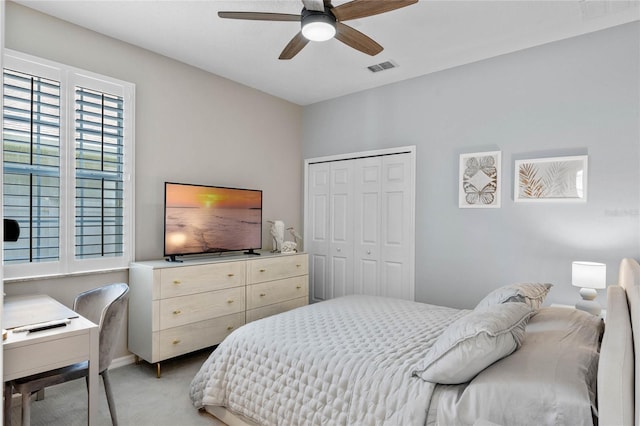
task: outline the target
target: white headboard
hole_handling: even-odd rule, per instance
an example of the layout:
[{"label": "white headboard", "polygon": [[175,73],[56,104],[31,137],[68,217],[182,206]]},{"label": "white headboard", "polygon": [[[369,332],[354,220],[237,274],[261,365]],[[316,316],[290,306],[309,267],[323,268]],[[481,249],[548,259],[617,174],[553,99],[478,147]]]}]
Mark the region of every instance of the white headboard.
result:
[{"label": "white headboard", "polygon": [[[620,263],[619,285],[609,286],[607,292],[607,314],[604,335],[601,348],[598,375],[598,408],[600,425],[639,425],[638,420],[640,413],[640,369],[636,370],[634,365],[640,365],[640,265],[635,260],[626,258]],[[639,335],[633,336],[637,329]]]}]

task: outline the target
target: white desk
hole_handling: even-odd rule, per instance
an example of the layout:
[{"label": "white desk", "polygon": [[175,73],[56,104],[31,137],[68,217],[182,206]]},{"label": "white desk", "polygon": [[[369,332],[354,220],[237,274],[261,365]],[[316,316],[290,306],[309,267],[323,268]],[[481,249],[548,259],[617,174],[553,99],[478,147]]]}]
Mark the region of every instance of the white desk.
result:
[{"label": "white desk", "polygon": [[[76,316],[67,326],[32,333],[26,332],[13,332],[9,329],[7,338],[3,343],[4,365],[4,380],[8,381],[38,373],[51,370],[84,361],[89,360],[88,393],[88,425],[95,423],[95,415],[97,411],[99,343],[98,326],[81,316]],[[39,309],[43,312],[61,312],[69,309],[49,296],[37,295],[34,296],[21,296],[5,297],[4,301],[3,324],[15,323],[15,316],[20,314],[16,307],[24,306]],[[48,318],[51,320],[60,318]]]}]

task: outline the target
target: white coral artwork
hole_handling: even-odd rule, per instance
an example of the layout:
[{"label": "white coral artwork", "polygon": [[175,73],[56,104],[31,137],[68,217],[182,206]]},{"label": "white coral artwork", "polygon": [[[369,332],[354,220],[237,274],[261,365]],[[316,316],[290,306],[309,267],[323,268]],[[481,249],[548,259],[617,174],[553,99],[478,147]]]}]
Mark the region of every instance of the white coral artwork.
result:
[{"label": "white coral artwork", "polygon": [[583,156],[559,157],[544,159],[520,160],[515,163],[515,188],[514,201],[519,202],[536,202],[563,201],[567,202],[576,201],[582,202],[586,201],[587,191],[587,155]]},{"label": "white coral artwork", "polygon": [[296,246],[297,248],[297,244],[295,242],[289,241],[285,241],[282,246],[282,248],[281,252],[284,253],[294,253],[297,251]]}]

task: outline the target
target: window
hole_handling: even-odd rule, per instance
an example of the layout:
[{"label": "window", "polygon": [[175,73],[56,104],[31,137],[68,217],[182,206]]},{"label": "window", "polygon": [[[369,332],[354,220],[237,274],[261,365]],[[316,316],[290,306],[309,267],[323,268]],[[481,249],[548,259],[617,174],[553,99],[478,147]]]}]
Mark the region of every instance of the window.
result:
[{"label": "window", "polygon": [[124,82],[10,51],[4,55],[3,86],[3,204],[5,217],[16,219],[20,225],[19,241],[5,243],[3,254],[5,278],[18,278],[76,273],[127,267],[132,258],[133,248],[133,177],[133,138],[134,84]]}]

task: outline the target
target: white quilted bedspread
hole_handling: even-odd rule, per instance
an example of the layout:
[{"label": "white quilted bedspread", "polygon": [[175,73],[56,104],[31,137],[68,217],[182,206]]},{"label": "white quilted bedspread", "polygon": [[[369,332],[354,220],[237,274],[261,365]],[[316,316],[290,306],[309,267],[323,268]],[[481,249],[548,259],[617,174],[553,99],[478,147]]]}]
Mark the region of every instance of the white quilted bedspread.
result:
[{"label": "white quilted bedspread", "polygon": [[412,376],[412,371],[444,328],[467,311],[401,300],[366,296],[347,296],[297,309],[245,325],[225,339],[203,365],[191,384],[190,396],[197,409],[207,405],[222,406],[263,425],[424,425],[434,385]]}]

